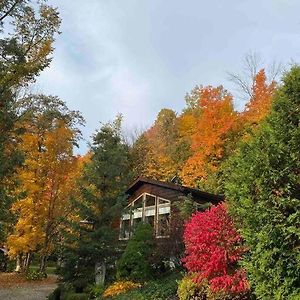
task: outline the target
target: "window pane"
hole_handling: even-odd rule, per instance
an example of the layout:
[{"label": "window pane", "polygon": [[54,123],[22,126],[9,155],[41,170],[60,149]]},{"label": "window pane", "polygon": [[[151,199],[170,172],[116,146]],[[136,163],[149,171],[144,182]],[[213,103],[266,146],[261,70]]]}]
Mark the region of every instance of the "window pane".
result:
[{"label": "window pane", "polygon": [[168,204],[171,202],[168,200],[166,200],[159,198],[159,205],[164,204]]},{"label": "window pane", "polygon": [[140,196],[138,199],[133,202],[133,209],[142,208],[143,206],[143,196]]},{"label": "window pane", "polygon": [[133,220],[133,230],[136,228],[138,224],[142,222],[142,218],[136,218],[134,219]]},{"label": "window pane", "polygon": [[154,206],[155,204],[155,197],[150,195],[146,195],[146,201],[145,205],[148,206]]},{"label": "window pane", "polygon": [[157,236],[160,237],[168,236],[169,234],[170,219],[169,214],[161,214],[163,215],[158,215],[158,221]]},{"label": "window pane", "polygon": [[155,219],[154,215],[152,216],[146,216],[145,219],[145,223],[149,223],[153,228],[154,226],[154,217]]},{"label": "window pane", "polygon": [[130,237],[130,220],[122,220],[121,223],[121,227],[120,238],[126,239]]}]

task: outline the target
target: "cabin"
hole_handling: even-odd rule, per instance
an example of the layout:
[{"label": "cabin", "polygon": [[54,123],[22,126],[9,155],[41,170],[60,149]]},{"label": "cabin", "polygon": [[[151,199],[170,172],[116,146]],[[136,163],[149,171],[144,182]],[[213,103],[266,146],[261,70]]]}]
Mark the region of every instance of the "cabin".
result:
[{"label": "cabin", "polygon": [[121,217],[120,224],[120,231],[119,240],[128,240],[137,224],[141,222],[149,223],[153,228],[155,238],[165,238],[169,237],[170,225],[170,221],[172,217],[172,204],[178,201],[183,201],[184,198],[190,196],[195,203],[195,208],[199,207],[199,208],[203,207],[203,204],[217,204],[225,199],[223,196],[212,194],[192,188],[184,186],[171,182],[164,182],[143,177],[140,177],[131,184],[126,191],[129,203]]}]

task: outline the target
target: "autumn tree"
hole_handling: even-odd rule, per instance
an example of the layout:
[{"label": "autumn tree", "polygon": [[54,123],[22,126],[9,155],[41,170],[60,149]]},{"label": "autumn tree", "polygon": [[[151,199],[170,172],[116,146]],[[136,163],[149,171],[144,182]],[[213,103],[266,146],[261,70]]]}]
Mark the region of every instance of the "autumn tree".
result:
[{"label": "autumn tree", "polygon": [[178,156],[180,163],[180,169],[177,175],[179,175],[186,161],[192,156],[193,152],[191,148],[192,142],[192,137],[196,134],[197,130],[197,125],[198,121],[201,116],[201,112],[202,110],[199,101],[203,87],[198,85],[193,88],[191,92],[186,94],[185,98],[186,106],[183,110],[181,114],[177,118],[176,123],[178,130],[177,148]]},{"label": "autumn tree", "polygon": [[225,149],[226,144],[230,137],[229,133],[234,129],[237,115],[233,108],[232,97],[228,92],[221,87],[214,88],[214,87],[203,87],[200,94],[199,103],[201,110],[201,114],[197,120],[195,132],[192,136],[192,142],[191,146],[192,154],[190,158],[186,161],[180,174],[183,181],[186,185],[197,186],[201,180],[202,181],[206,179],[208,173],[216,171],[220,163],[226,154]]},{"label": "autumn tree", "polygon": [[256,75],[255,75],[252,90],[251,97],[249,101],[246,105],[244,111],[241,115],[242,121],[246,123],[245,126],[254,125],[252,124],[257,124],[267,116],[270,111],[274,92],[275,92],[276,85],[275,80],[268,84],[264,69],[260,69]]},{"label": "autumn tree", "polygon": [[238,233],[234,225],[232,220],[227,212],[226,204],[222,203],[212,207],[208,210],[194,214],[190,220],[186,224],[184,234],[184,240],[186,248],[186,256],[183,260],[184,264],[188,271],[192,273],[194,277],[194,281],[200,285],[207,281],[212,292],[225,292],[233,295],[247,292],[249,288],[244,270],[238,267],[237,263],[245,252],[245,248],[242,243],[241,237]]},{"label": "autumn tree", "polygon": [[261,58],[259,54],[254,52],[248,52],[244,57],[242,63],[242,68],[241,72],[237,73],[228,72],[228,78],[234,85],[236,89],[237,93],[236,97],[241,100],[248,102],[253,97],[255,93],[254,88],[256,84],[256,79],[258,74],[263,71],[266,79],[265,84],[270,86],[277,81],[282,72],[283,68],[281,64],[274,61],[266,66],[265,62]]},{"label": "autumn tree", "polygon": [[70,198],[76,194],[75,183],[80,174],[79,169],[79,159],[73,156],[73,147],[78,138],[77,122],[81,123],[82,119],[78,112],[69,111],[64,102],[54,97],[40,95],[31,97],[23,101],[22,106],[23,114],[18,125],[25,131],[21,136],[20,150],[24,153],[25,159],[22,167],[18,168],[17,177],[19,184],[18,192],[21,198],[13,204],[12,209],[18,218],[13,232],[8,239],[9,254],[13,257],[27,256],[32,252],[38,252],[41,257],[40,270],[44,271],[47,256],[53,252],[53,241],[57,236],[61,222],[70,212]]},{"label": "autumn tree", "polygon": [[299,202],[300,138],[299,124],[300,90],[300,66],[295,66],[284,76],[282,85],[275,94],[270,114],[259,126],[252,136],[241,144],[236,153],[229,161],[226,174],[227,178],[225,184],[226,195],[230,205],[230,211],[249,249],[249,255],[244,257],[243,263],[247,270],[251,286],[259,299],[298,299],[300,295],[299,282],[300,275],[299,270],[299,239],[300,211]]},{"label": "autumn tree", "polygon": [[151,177],[160,180],[169,180],[177,174],[178,162],[179,156],[178,158],[176,139],[177,141],[178,133],[176,122],[176,113],[169,109],[162,109],[159,113],[152,127],[143,134],[133,147],[141,153],[142,152],[146,154],[143,159],[143,169],[140,169],[140,175]]},{"label": "autumn tree", "polygon": [[52,46],[55,34],[58,32],[60,21],[57,10],[43,3],[37,5],[36,1],[12,0],[5,0],[0,2],[0,31],[2,35],[0,42],[0,147],[0,211],[1,219],[0,230],[2,235],[1,240],[4,240],[10,223],[7,223],[10,217],[8,209],[12,201],[11,191],[12,181],[11,176],[14,172],[16,167],[20,165],[22,161],[22,157],[17,150],[18,136],[20,132],[16,130],[15,123],[18,117],[15,106],[16,101],[20,98],[20,92],[30,85],[44,68],[48,66],[51,60]]},{"label": "autumn tree", "polygon": [[131,166],[133,173],[133,177],[136,178],[140,176],[147,176],[148,155],[149,155],[150,150],[150,146],[147,139],[145,132],[136,137],[129,150],[130,152],[129,158],[130,157]]}]

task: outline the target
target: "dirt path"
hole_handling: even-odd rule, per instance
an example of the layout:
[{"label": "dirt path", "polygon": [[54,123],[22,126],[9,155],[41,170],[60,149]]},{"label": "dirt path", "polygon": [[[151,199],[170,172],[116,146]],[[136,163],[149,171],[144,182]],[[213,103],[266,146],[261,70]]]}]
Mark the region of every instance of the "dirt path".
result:
[{"label": "dirt path", "polygon": [[57,285],[55,276],[51,275],[46,279],[42,281],[32,282],[25,281],[21,276],[16,274],[10,273],[2,273],[0,276],[0,299],[3,300],[46,300],[48,295],[55,289]]}]

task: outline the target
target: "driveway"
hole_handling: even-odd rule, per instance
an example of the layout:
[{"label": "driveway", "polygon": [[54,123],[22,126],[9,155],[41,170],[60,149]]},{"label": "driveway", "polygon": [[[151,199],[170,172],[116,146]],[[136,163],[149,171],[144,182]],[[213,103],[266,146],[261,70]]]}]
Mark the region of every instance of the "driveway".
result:
[{"label": "driveway", "polygon": [[46,280],[33,282],[29,282],[24,280],[17,275],[12,273],[13,274],[2,273],[0,276],[0,299],[11,300],[46,300],[48,295],[55,289],[57,285],[55,281],[56,281],[56,276],[50,275]]},{"label": "driveway", "polygon": [[56,288],[56,285],[44,285],[40,286],[25,287],[9,288],[0,288],[0,299],[11,300],[46,300],[48,295]]}]

